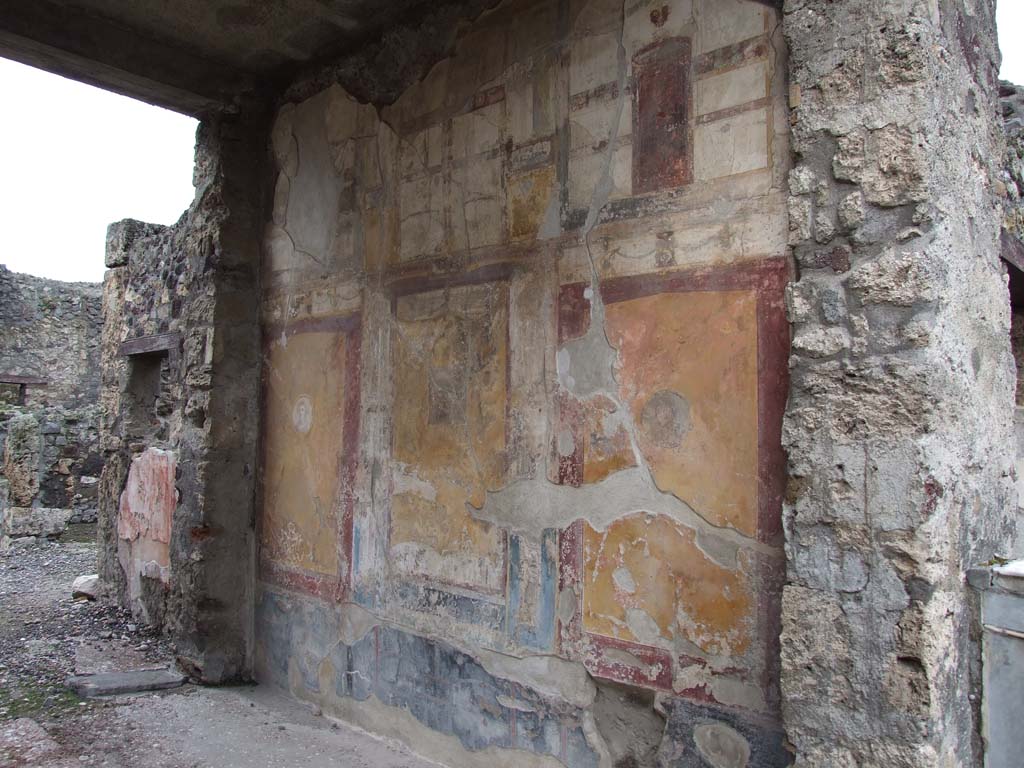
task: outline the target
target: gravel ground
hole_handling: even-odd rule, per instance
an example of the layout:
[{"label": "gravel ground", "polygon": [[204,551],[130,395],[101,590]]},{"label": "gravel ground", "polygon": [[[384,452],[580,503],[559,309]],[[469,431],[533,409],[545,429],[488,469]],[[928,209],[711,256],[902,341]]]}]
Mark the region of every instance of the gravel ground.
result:
[{"label": "gravel ground", "polygon": [[18,540],[10,550],[0,554],[0,768],[77,768],[84,765],[112,768],[292,768],[438,768],[396,744],[383,741],[322,716],[275,691],[256,686],[211,689],[188,685],[169,691],[96,699],[81,699],[63,685],[76,668],[76,651],[79,664],[116,668],[169,662],[174,657],[171,645],[144,627],[137,626],[126,612],[103,603],[71,599],[71,584],[77,576],[96,572],[95,526],[72,526],[60,542]]},{"label": "gravel ground", "polygon": [[88,705],[64,687],[64,680],[74,672],[76,647],[86,641],[119,639],[154,662],[172,657],[171,649],[149,630],[134,623],[127,611],[97,602],[71,599],[71,585],[76,576],[96,572],[95,525],[73,525],[62,541],[16,540],[10,550],[0,554],[0,721],[20,717],[30,717],[40,721],[67,716]]},{"label": "gravel ground", "polygon": [[[0,554],[0,765],[42,765],[42,755],[71,757],[78,765],[133,766],[130,739],[110,744],[110,734],[96,723],[107,718],[114,701],[84,700],[65,687],[64,682],[75,671],[76,651],[83,644],[99,645],[114,642],[155,663],[174,657],[168,644],[147,628],[138,626],[127,611],[109,605],[71,597],[71,584],[77,576],[96,572],[95,525],[72,525],[60,541],[16,539],[9,550]],[[35,751],[28,759],[4,741],[4,730],[23,735]]]}]

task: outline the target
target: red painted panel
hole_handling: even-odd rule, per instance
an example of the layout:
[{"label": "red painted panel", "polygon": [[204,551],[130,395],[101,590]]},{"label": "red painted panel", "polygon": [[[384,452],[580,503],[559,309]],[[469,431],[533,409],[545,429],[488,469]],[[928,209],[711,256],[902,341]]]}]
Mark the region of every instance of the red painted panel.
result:
[{"label": "red painted panel", "polygon": [[590,324],[590,300],[584,296],[588,283],[579,282],[561,285],[559,290],[558,313],[558,339],[560,346],[567,341],[584,336]]},{"label": "red painted panel", "polygon": [[633,58],[635,93],[633,109],[633,193],[638,194],[684,185],[692,182],[692,141],[690,124],[691,106],[690,74],[692,53],[690,40],[686,38],[670,38],[642,49]]}]

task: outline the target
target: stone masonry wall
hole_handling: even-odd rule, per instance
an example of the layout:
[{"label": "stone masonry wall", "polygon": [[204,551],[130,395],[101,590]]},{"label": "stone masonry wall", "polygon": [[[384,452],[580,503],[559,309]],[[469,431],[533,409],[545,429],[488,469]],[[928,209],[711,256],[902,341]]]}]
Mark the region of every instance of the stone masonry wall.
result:
[{"label": "stone masonry wall", "polygon": [[778,636],[783,557],[780,519],[784,464],[780,441],[790,335],[784,311],[788,153],[783,42],[776,11],[747,0],[640,2],[511,0],[459,30],[455,51],[388,105],[364,105],[335,83],[281,106],[273,126],[274,196],[265,227],[262,297],[264,339],[256,632],[256,676],[373,730],[407,739],[421,752],[452,766],[788,765],[790,758],[779,723]]},{"label": "stone masonry wall", "polygon": [[1009,264],[1011,313],[1011,345],[1017,372],[1015,422],[1016,444],[1016,479],[1018,510],[1024,516],[1024,451],[1024,88],[1005,82],[1000,82],[1000,101],[1006,140],[1006,152],[1001,180],[996,189],[1005,194],[1004,204],[1002,254]]},{"label": "stone masonry wall", "polygon": [[1006,138],[1006,151],[1005,162],[1001,179],[1007,200],[1005,206],[1004,227],[1019,239],[1024,241],[1024,88],[1007,82],[1000,82],[1000,104]]},{"label": "stone masonry wall", "polygon": [[794,328],[791,388],[784,433],[791,473],[785,503],[787,570],[782,623],[782,696],[785,727],[801,766],[958,766],[978,764],[978,643],[974,605],[963,580],[967,567],[1019,546],[1012,445],[1014,368],[1011,356],[1007,277],[998,256],[1001,212],[996,189],[1003,147],[997,97],[994,3],[787,0],[783,25],[790,48],[790,103],[795,166],[790,175],[790,239],[801,275],[790,291],[789,312]]},{"label": "stone masonry wall", "polygon": [[174,226],[165,227],[127,220],[109,226],[104,287],[102,447],[106,461],[100,491],[101,576],[105,584],[143,620],[167,630],[178,645],[179,660],[203,681],[218,682],[246,677],[250,666],[249,631],[251,607],[252,508],[258,397],[257,377],[259,341],[256,296],[260,194],[259,175],[265,142],[256,118],[247,114],[248,124],[240,116],[203,121],[196,136],[195,201]]},{"label": "stone masonry wall", "polygon": [[101,287],[97,284],[60,282],[11,272],[0,264],[0,374],[45,379],[46,385],[27,385],[24,405],[18,405],[18,386],[0,384],[0,457],[12,420],[23,417],[32,419],[36,431],[31,458],[16,451],[5,464],[34,473],[32,496],[20,494],[13,507],[57,510],[50,515],[56,520],[95,521],[97,483],[102,465],[98,442],[99,414],[99,349],[101,320]]},{"label": "stone masonry wall", "polygon": [[100,382],[99,367],[99,334],[101,323],[101,285],[88,283],[67,283],[11,272],[0,264],[0,374],[17,374],[47,379],[46,387],[29,387],[28,402],[34,405],[60,406],[67,409],[93,406],[98,400]]}]

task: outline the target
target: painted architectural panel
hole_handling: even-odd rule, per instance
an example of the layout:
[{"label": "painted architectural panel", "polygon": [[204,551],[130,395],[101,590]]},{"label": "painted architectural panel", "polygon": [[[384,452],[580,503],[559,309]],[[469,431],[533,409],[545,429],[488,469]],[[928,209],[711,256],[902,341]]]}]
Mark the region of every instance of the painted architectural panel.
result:
[{"label": "painted architectural panel", "polygon": [[618,351],[618,378],[622,399],[631,409],[638,445],[659,488],[678,497],[714,526],[729,526],[750,537],[756,532],[758,483],[757,320],[754,290],[671,293],[639,297],[607,305],[607,335]]},{"label": "painted architectural panel", "polygon": [[638,514],[618,520],[602,532],[583,525],[583,629],[590,633],[672,650],[680,639],[713,656],[740,656],[748,649],[756,625],[756,601],[753,587],[743,565],[730,569],[717,564],[697,546],[695,532],[663,515]]},{"label": "painted architectural panel", "polygon": [[[558,327],[562,345],[587,337],[592,319],[603,314],[606,339],[614,349],[615,397],[599,394],[581,398],[562,391],[558,411],[560,431],[555,440],[560,484],[607,491],[607,503],[622,505],[617,517],[581,509],[580,519],[560,532],[560,591],[575,598],[574,613],[559,609],[561,651],[584,662],[593,675],[627,683],[670,690],[698,700],[763,709],[773,664],[771,651],[778,613],[779,572],[767,543],[776,544],[783,464],[776,437],[784,399],[786,345],[783,293],[788,268],[782,259],[741,265],[607,279],[600,284],[601,308],[592,307],[593,295],[584,283],[559,288]],[[628,440],[616,448],[610,429],[601,421],[624,426]],[[608,456],[619,457],[620,467],[609,466]],[[620,495],[620,485],[635,490]]]},{"label": "painted architectural panel", "polygon": [[[487,747],[526,749],[569,766],[588,765],[594,755],[571,747],[576,727],[553,728],[534,701],[504,702],[461,732],[449,721],[462,707],[444,692],[450,680],[477,674],[469,664],[435,673],[402,656],[423,640],[425,658],[449,642],[499,666],[489,674],[538,674],[523,684],[560,699],[545,683],[578,674],[603,694],[623,682],[663,701],[685,701],[714,721],[742,723],[772,716],[779,588],[780,433],[788,338],[782,304],[787,228],[782,170],[765,171],[786,128],[774,122],[772,98],[782,98],[763,6],[743,13],[741,29],[724,25],[711,0],[552,3],[516,0],[482,15],[456,43],[457,55],[438,63],[391,105],[381,108],[367,172],[353,176],[366,274],[321,281],[314,271],[273,295],[275,319],[360,309],[365,330],[362,412],[351,541],[352,593],[341,607],[294,595],[296,581],[264,585],[270,624],[293,635],[292,648],[268,629],[262,653],[303,697],[348,708],[351,699],[401,707],[432,729],[465,737],[466,765],[488,762]],[[345,579],[346,538],[339,530],[339,579]],[[619,758],[646,766],[653,755],[637,753]],[[353,632],[338,646],[335,618]],[[523,737],[544,722],[544,740]]]},{"label": "painted architectural panel", "polygon": [[347,576],[348,559],[346,527],[350,525],[351,457],[345,450],[354,442],[357,420],[353,418],[352,400],[358,396],[358,338],[352,327],[356,321],[332,319],[286,329],[277,334],[271,333],[265,360],[263,443],[263,503],[260,533],[262,576],[319,593],[325,589],[336,596]]},{"label": "painted architectural panel", "polygon": [[443,290],[400,296],[396,301],[394,352],[395,391],[393,456],[396,463],[391,515],[390,552],[393,570],[402,575],[493,594],[503,594],[505,581],[505,534],[497,527],[472,517],[466,506],[481,508],[487,491],[500,486],[506,467],[506,406],[508,395],[508,287],[505,283],[458,286]]},{"label": "painted architectural panel", "polygon": [[673,38],[652,45],[636,54],[633,61],[635,96],[633,102],[633,193],[642,193],[689,183],[692,178],[692,145],[690,122],[692,109],[690,77],[691,41],[685,38]]}]

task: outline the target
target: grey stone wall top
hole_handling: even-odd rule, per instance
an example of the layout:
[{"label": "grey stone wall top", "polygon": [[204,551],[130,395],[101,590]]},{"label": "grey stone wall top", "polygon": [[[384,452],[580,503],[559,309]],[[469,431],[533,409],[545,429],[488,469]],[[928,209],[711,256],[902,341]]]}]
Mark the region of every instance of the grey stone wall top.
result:
[{"label": "grey stone wall top", "polygon": [[29,387],[29,404],[74,408],[97,403],[99,391],[99,335],[102,322],[102,285],[97,283],[68,283],[12,272],[0,264],[0,373],[46,378],[46,387]]}]

